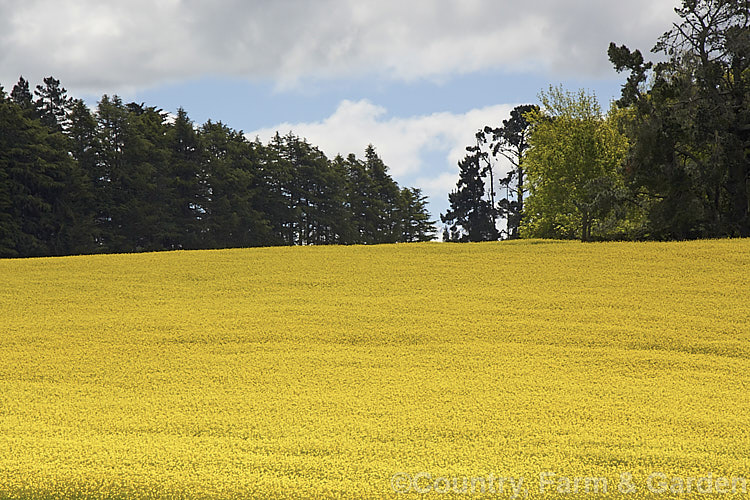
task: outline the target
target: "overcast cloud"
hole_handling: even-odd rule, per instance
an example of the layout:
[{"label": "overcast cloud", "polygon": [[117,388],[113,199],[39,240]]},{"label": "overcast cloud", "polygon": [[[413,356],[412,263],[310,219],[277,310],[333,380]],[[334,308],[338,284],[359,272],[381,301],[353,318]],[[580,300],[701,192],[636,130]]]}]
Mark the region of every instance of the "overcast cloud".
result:
[{"label": "overcast cloud", "polygon": [[306,78],[323,79],[371,75],[398,80],[429,79],[486,69],[563,73],[592,77],[612,73],[605,53],[608,41],[621,41],[648,50],[660,33],[670,26],[674,2],[646,0],[569,1],[549,0],[362,0],[350,1],[328,0],[134,0],[115,2],[96,0],[0,0],[0,81],[10,85],[22,73],[34,81],[52,73],[73,90],[98,94],[123,89],[135,89],[206,75],[228,75],[251,79],[271,79],[283,88]]}]

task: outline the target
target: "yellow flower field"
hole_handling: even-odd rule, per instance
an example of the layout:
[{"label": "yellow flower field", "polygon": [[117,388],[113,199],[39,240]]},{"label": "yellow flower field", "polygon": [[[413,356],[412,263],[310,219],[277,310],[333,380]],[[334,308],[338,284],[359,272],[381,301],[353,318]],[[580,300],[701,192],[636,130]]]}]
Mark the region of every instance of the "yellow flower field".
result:
[{"label": "yellow flower field", "polygon": [[532,241],[473,244],[410,244],[363,247],[306,247],[94,256],[0,261],[0,498],[435,498],[483,496],[502,498],[750,498],[750,359],[750,239],[672,243],[601,243]]}]

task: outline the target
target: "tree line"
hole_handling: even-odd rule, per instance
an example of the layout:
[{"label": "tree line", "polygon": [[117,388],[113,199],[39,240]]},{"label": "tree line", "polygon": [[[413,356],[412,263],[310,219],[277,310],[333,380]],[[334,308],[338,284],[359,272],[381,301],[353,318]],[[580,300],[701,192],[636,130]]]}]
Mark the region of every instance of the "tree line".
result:
[{"label": "tree line", "polygon": [[399,187],[372,145],[368,146],[362,159],[353,154],[330,159],[315,146],[291,133],[283,136],[277,133],[267,144],[247,139],[242,132],[210,120],[198,128],[181,108],[174,117],[160,109],[140,103],[124,103],[120,97],[104,95],[93,112],[83,101],[69,97],[59,81],[50,76],[33,90],[23,76],[8,94],[0,87],[0,257],[17,257],[278,245],[353,244],[423,241],[432,239],[435,231],[421,189]]},{"label": "tree line", "polygon": [[[459,164],[459,182],[449,196],[450,208],[442,216],[444,241],[482,241],[516,237],[577,238],[584,241],[626,239],[682,239],[750,236],[750,0],[684,0],[676,10],[679,20],[658,40],[652,52],[661,55],[661,63],[646,62],[641,52],[611,43],[607,54],[616,71],[629,73],[621,98],[604,114],[594,94],[554,87],[540,94],[540,105],[518,106],[499,127],[488,126],[476,133],[476,143],[467,148],[467,155]],[[498,180],[496,174],[510,163],[510,172]],[[506,192],[505,197],[495,201],[496,187]]]}]

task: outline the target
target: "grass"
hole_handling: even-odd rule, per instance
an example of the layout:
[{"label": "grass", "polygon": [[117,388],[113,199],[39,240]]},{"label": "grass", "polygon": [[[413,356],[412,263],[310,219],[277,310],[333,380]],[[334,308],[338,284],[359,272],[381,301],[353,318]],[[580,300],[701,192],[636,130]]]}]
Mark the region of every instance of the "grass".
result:
[{"label": "grass", "polygon": [[[474,477],[474,488],[506,498],[569,497],[688,498],[709,487],[714,496],[733,497],[750,470],[750,240],[717,240],[700,242],[636,243],[520,242],[252,249],[93,256],[0,261],[0,498],[381,498],[406,488],[417,499],[428,489],[433,497]],[[606,494],[593,482],[585,493],[585,477],[607,479]],[[620,492],[631,483],[636,491]]]}]

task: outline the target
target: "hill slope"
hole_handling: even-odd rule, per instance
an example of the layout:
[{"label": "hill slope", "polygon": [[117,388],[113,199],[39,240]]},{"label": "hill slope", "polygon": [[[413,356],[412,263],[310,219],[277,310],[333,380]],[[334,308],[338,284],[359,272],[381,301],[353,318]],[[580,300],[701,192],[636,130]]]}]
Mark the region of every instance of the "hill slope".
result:
[{"label": "hill slope", "polygon": [[631,474],[637,498],[650,489],[698,488],[695,478],[708,476],[714,493],[750,477],[750,239],[677,243],[632,243],[522,242],[251,249],[0,261],[0,496],[311,497],[315,496],[382,497],[400,489],[419,492],[467,485],[508,496],[552,494],[575,493],[575,477],[606,478],[607,496],[617,495],[624,474]]}]

